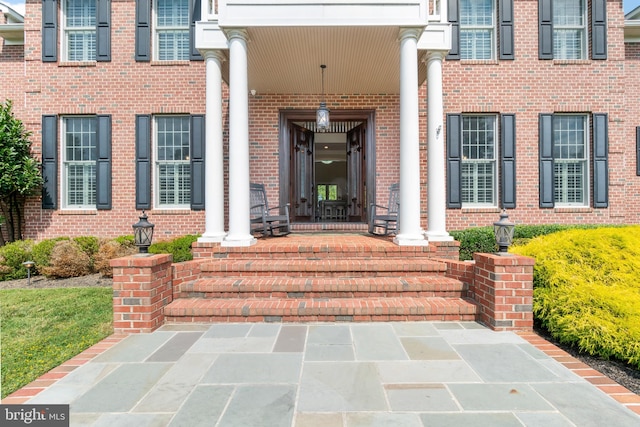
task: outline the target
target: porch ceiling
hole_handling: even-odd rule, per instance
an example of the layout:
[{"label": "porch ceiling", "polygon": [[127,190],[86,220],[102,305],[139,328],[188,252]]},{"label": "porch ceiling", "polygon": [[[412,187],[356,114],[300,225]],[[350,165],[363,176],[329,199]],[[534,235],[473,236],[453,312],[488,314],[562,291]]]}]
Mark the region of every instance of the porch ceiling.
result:
[{"label": "porch ceiling", "polygon": [[[325,94],[399,94],[399,27],[346,27],[251,27],[247,29],[249,37],[248,48],[248,75],[249,89],[255,89],[257,94],[278,93],[321,94],[321,64],[327,65],[325,72]],[[426,66],[419,60],[419,81],[423,82],[426,76]],[[225,69],[225,77],[228,82],[228,69]]]}]

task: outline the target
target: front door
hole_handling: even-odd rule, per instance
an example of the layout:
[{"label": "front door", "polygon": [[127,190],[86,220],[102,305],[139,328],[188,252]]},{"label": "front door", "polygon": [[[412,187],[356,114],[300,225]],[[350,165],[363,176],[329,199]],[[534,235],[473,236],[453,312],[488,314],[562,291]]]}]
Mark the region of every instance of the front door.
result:
[{"label": "front door", "polygon": [[347,173],[349,194],[348,217],[349,221],[355,221],[357,222],[364,221],[364,213],[366,210],[365,190],[366,184],[365,176],[363,173],[365,158],[365,151],[364,146],[365,142],[366,128],[364,122],[347,132]]},{"label": "front door", "polygon": [[[334,150],[336,141],[332,140],[325,144],[326,135],[315,137],[315,110],[290,110],[281,112],[280,129],[280,204],[290,203],[291,222],[306,222],[323,221],[323,216],[319,209],[320,200],[330,200],[336,198],[335,206],[345,206],[346,213],[331,219],[339,221],[366,222],[368,200],[375,201],[375,112],[367,110],[336,110],[331,112],[332,127],[323,133],[335,133],[336,139],[342,139],[344,171],[340,178],[325,176],[315,165],[331,163],[332,158],[325,159],[327,145]],[[323,167],[323,171],[337,167],[334,160],[331,168]],[[315,190],[319,188],[325,192],[324,196]]]},{"label": "front door", "polygon": [[292,123],[290,131],[290,161],[292,166],[291,171],[291,210],[290,215],[292,221],[303,222],[311,222],[314,218],[314,169],[313,144],[314,136],[314,132]]}]

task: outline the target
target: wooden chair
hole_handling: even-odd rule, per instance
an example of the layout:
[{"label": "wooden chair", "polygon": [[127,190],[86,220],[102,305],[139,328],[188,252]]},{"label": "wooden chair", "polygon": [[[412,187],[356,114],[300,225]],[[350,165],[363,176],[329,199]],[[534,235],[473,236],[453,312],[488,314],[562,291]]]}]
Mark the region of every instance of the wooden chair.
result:
[{"label": "wooden chair", "polygon": [[263,236],[283,236],[290,233],[289,210],[289,205],[273,207],[271,209],[268,205],[264,184],[250,183],[250,213],[251,233],[258,232],[263,234]]},{"label": "wooden chair", "polygon": [[383,206],[371,203],[369,208],[369,233],[377,235],[387,235],[396,233],[398,226],[399,196],[399,183],[395,183],[390,186],[388,206]]}]

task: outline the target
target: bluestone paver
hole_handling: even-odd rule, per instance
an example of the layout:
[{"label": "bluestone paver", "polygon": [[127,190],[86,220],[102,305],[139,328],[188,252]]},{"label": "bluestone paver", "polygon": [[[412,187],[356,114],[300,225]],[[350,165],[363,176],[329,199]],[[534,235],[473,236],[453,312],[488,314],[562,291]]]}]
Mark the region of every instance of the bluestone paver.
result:
[{"label": "bluestone paver", "polygon": [[321,427],[443,427],[447,426],[502,427],[584,427],[608,425],[623,427],[640,425],[640,416],[517,335],[509,332],[493,332],[474,322],[391,322],[387,323],[258,324],[166,325],[151,334],[131,335],[87,363],[83,364],[26,403],[70,404],[72,426],[112,426]]}]

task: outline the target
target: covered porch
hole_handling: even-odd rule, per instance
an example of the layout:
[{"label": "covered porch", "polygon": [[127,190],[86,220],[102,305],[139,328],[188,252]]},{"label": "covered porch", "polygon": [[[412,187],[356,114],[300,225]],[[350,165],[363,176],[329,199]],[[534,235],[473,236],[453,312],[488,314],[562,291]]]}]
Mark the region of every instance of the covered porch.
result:
[{"label": "covered porch", "polygon": [[[201,3],[201,21],[196,23],[196,46],[206,60],[206,173],[205,230],[199,242],[214,242],[226,246],[250,246],[256,244],[249,227],[249,185],[252,175],[250,123],[255,120],[256,111],[249,108],[251,95],[288,95],[321,101],[319,94],[324,95],[319,65],[327,65],[326,89],[333,94],[358,94],[366,99],[381,94],[395,94],[398,98],[396,125],[399,131],[398,149],[394,151],[399,165],[396,180],[400,185],[400,227],[393,241],[399,246],[425,246],[432,242],[453,240],[446,231],[442,85],[442,61],[451,44],[451,29],[447,19],[446,2],[442,0],[315,2],[280,0],[266,2],[254,1],[219,0]],[[290,172],[282,145],[286,138],[282,116],[274,125],[280,128],[280,141],[270,141],[280,155],[278,205],[292,204]],[[419,89],[426,80],[427,139],[427,171],[422,170],[420,162],[420,110]],[[377,182],[375,163],[362,178],[368,185],[365,200],[375,200],[376,189],[384,192],[385,183]],[[228,83],[228,123],[223,120],[223,82]],[[223,145],[227,129],[229,152],[226,166]],[[427,231],[420,227],[426,201]],[[224,167],[228,167],[228,189],[225,189]],[[369,159],[385,155],[374,150],[369,155]],[[225,203],[228,207],[228,228],[225,228]],[[370,138],[376,138],[376,131],[370,123]],[[426,175],[426,200],[422,193]],[[335,105],[333,113],[340,113],[340,105]],[[290,105],[282,105],[280,109],[291,109]]]}]

